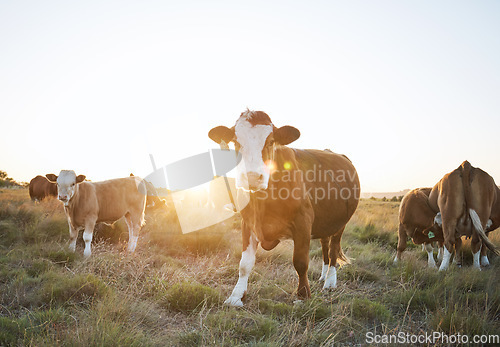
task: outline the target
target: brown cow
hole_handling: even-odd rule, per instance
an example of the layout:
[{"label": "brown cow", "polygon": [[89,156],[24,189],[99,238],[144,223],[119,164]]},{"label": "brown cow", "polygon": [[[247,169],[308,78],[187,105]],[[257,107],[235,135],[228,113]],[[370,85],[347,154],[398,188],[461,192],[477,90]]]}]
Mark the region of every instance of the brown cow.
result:
[{"label": "brown cow", "polygon": [[[428,266],[436,269],[436,264],[434,259],[433,252],[432,242],[436,241],[440,242],[440,254],[441,254],[443,235],[442,230],[439,224],[440,221],[436,219],[436,212],[432,210],[429,204],[429,195],[432,188],[418,188],[408,192],[402,199],[399,210],[399,218],[398,241],[397,253],[394,262],[401,260],[402,252],[406,249],[407,237],[411,237],[414,244],[425,244],[425,249],[428,255]],[[441,256],[438,253],[438,258]]]},{"label": "brown cow", "polygon": [[299,138],[300,132],[291,126],[275,127],[265,112],[248,110],[241,114],[234,127],[218,126],[209,131],[209,137],[219,144],[233,142],[236,150],[242,158],[236,168],[236,186],[249,192],[250,202],[241,210],[242,222],[242,242],[243,250],[239,270],[239,279],[232,293],[225,303],[236,306],[243,306],[242,300],[247,290],[248,279],[255,262],[255,255],[259,242],[264,250],[272,250],[282,239],[290,239],[294,240],[293,263],[299,278],[297,295],[302,299],[311,297],[307,273],[309,262],[310,238],[321,238],[324,264],[321,279],[325,280],[324,289],[335,287],[337,278],[336,267],[339,263],[348,261],[342,251],[340,244],[342,234],[347,223],[357,207],[359,198],[359,180],[355,168],[347,157],[327,151],[291,149],[285,146]]},{"label": "brown cow", "polygon": [[[432,209],[441,211],[442,224],[445,246],[443,260],[439,269],[441,271],[448,268],[451,255],[455,246],[455,242],[462,236],[472,237],[471,245],[474,261],[474,267],[480,269],[481,265],[480,261],[481,245],[483,243],[483,265],[487,265],[486,246],[499,255],[500,253],[487,237],[486,232],[494,229],[500,225],[500,192],[492,177],[481,169],[472,167],[468,161],[464,161],[458,168],[444,176],[433,188],[429,197],[429,202]],[[489,224],[490,218],[492,222]]]},{"label": "brown cow", "polygon": [[91,243],[95,224],[100,222],[113,223],[124,216],[129,230],[129,238],[128,251],[133,252],[136,247],[139,232],[144,222],[144,213],[146,198],[146,189],[142,180],[138,177],[131,177],[115,179],[99,182],[84,182],[85,175],[76,176],[75,172],[71,170],[62,170],[58,176],[49,173],[45,176],[52,182],[57,182],[58,192],[58,199],[64,203],[65,212],[68,220],[70,235],[70,249],[74,251],[79,230],[84,229],[83,239],[85,243],[84,257],[91,256]]},{"label": "brown cow", "polygon": [[57,197],[57,184],[50,182],[46,177],[38,175],[31,180],[29,186],[29,191],[30,197],[32,201],[40,201],[47,197],[52,196]]}]

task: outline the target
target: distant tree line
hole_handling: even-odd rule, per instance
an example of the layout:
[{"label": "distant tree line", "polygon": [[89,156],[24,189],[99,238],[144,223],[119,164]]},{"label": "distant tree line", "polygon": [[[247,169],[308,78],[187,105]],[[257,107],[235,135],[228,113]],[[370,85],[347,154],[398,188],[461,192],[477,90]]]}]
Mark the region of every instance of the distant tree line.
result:
[{"label": "distant tree line", "polygon": [[398,202],[402,201],[403,197],[403,195],[399,196],[394,196],[390,199],[386,198],[387,197],[380,198],[370,197],[370,200],[376,201],[391,202]]},{"label": "distant tree line", "polygon": [[29,184],[27,183],[20,183],[16,182],[13,178],[9,177],[8,176],[7,172],[0,170],[0,188],[17,187],[25,187]]}]

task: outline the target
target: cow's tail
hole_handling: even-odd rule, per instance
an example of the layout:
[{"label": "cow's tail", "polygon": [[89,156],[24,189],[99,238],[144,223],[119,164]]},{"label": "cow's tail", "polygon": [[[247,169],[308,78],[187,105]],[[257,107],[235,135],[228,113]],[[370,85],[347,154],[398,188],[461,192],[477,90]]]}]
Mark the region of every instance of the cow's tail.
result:
[{"label": "cow's tail", "polygon": [[29,187],[29,194],[32,201],[36,201],[35,200],[33,189],[33,184],[30,184]]},{"label": "cow's tail", "polygon": [[478,215],[475,210],[469,208],[469,212],[474,228],[483,242],[491,251],[500,256],[500,251],[488,238],[482,226],[481,221]]},{"label": "cow's tail", "polygon": [[340,248],[337,257],[337,263],[341,266],[346,264],[350,264],[351,262],[349,258],[343,253],[342,248]]},{"label": "cow's tail", "polygon": [[[471,172],[472,168],[471,164],[467,161],[462,162],[462,181],[464,193],[465,207],[465,211],[469,211],[469,203],[471,200]],[[464,218],[464,225],[466,222],[466,218]]]}]

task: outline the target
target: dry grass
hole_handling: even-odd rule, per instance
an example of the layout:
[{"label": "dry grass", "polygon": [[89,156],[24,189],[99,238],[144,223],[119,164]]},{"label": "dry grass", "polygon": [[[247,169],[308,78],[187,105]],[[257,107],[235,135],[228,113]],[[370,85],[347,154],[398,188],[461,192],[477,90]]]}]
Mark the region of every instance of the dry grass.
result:
[{"label": "dry grass", "polygon": [[[124,251],[127,239],[126,228],[119,222],[112,228],[104,226],[97,230],[91,259],[82,259],[83,244],[78,242],[76,254],[66,251],[68,232],[61,204],[53,200],[35,204],[30,201],[26,190],[0,190],[0,345],[138,345],[180,346],[203,345],[231,346],[244,344],[274,346],[316,346],[364,344],[366,332],[387,333],[407,332],[416,334],[435,331],[465,334],[500,334],[500,292],[498,288],[499,259],[492,256],[490,268],[479,272],[470,267],[471,260],[466,258],[463,269],[453,268],[443,274],[426,268],[426,255],[417,247],[409,247],[401,265],[394,266],[398,203],[363,200],[347,229],[341,245],[353,263],[340,268],[338,289],[322,293],[319,279],[321,268],[321,252],[318,240],[312,241],[309,277],[311,282],[312,299],[300,304],[295,304],[297,280],[291,261],[292,242],[283,242],[270,252],[259,249],[255,268],[250,277],[246,306],[242,309],[227,308],[221,303],[230,293],[237,279],[241,242],[237,217],[199,232],[183,235],[173,210],[158,210],[149,214],[135,254],[129,255]],[[500,244],[498,231],[491,234],[493,241]]]}]

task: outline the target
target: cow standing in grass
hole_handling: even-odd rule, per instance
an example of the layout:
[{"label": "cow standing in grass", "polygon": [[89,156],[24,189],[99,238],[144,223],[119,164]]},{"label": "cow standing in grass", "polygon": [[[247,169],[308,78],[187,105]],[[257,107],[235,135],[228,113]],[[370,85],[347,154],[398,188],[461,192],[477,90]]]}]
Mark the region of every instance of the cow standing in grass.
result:
[{"label": "cow standing in grass", "polygon": [[76,176],[75,172],[71,170],[62,170],[58,176],[51,174],[46,175],[50,182],[57,183],[58,193],[58,199],[63,203],[69,226],[70,238],[70,249],[74,251],[79,230],[84,229],[83,239],[85,243],[84,257],[91,256],[91,245],[95,224],[100,222],[113,223],[124,216],[129,232],[128,251],[134,252],[140,230],[144,222],[144,214],[146,199],[146,188],[142,180],[138,177],[131,177],[115,179],[99,182],[85,182],[85,175]]},{"label": "cow standing in grass", "polygon": [[250,192],[250,202],[241,210],[242,222],[242,236],[243,250],[239,270],[239,279],[232,293],[225,303],[236,306],[243,306],[242,300],[247,290],[248,279],[255,262],[255,255],[259,242],[264,250],[272,250],[282,239],[290,239],[294,240],[293,263],[299,278],[297,294],[302,299],[310,298],[310,289],[307,274],[309,263],[310,238],[321,238],[324,263],[321,278],[324,282],[324,289],[335,288],[337,279],[336,268],[340,262],[347,262],[340,245],[341,238],[346,224],[356,209],[359,201],[359,180],[355,168],[347,157],[329,151],[292,149],[285,146],[299,138],[300,133],[296,128],[289,126],[277,128],[265,112],[248,110],[241,114],[234,127],[217,126],[209,132],[209,137],[218,144],[233,142],[236,150],[243,157],[237,167],[236,186]]},{"label": "cow standing in grass", "polygon": [[29,184],[29,194],[32,201],[40,201],[47,197],[51,196],[56,197],[58,193],[57,192],[57,184],[49,181],[46,177],[38,175],[31,180]]},{"label": "cow standing in grass", "polygon": [[433,188],[429,197],[430,206],[435,210],[439,210],[441,214],[444,239],[444,255],[439,270],[447,270],[456,243],[462,236],[471,237],[471,247],[475,268],[480,269],[482,265],[490,265],[486,253],[486,246],[500,256],[500,251],[489,240],[486,233],[500,226],[500,189],[496,185],[492,177],[481,169],[472,167],[468,161],[464,161],[458,168],[444,176]]},{"label": "cow standing in grass", "polygon": [[428,266],[436,269],[436,264],[434,259],[433,252],[432,242],[437,241],[440,243],[440,255],[442,251],[443,234],[439,222],[436,218],[437,214],[429,205],[429,195],[432,188],[418,188],[408,192],[402,199],[399,210],[399,217],[398,240],[397,253],[394,262],[401,260],[402,253],[406,249],[407,237],[411,238],[414,244],[424,244],[426,252],[428,253]]}]

